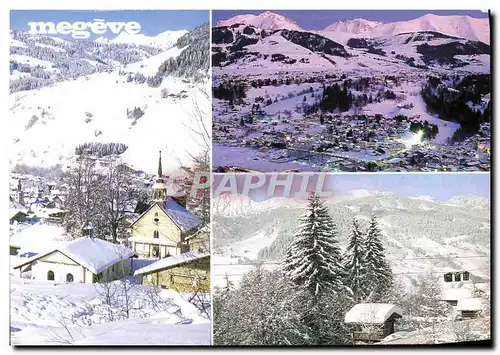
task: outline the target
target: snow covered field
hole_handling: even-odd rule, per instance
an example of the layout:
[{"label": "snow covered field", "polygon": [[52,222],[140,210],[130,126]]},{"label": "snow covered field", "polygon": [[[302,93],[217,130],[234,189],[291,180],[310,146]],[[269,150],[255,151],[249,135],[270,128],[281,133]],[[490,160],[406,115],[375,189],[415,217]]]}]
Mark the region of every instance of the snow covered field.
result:
[{"label": "snow covered field", "polygon": [[109,309],[103,303],[99,286],[90,284],[68,283],[57,284],[49,281],[36,281],[11,277],[10,295],[11,299],[11,319],[10,323],[11,341],[13,345],[103,344],[108,345],[209,345],[211,341],[211,330],[210,321],[199,314],[195,306],[187,301],[188,295],[162,289],[156,304],[151,301],[149,287],[137,285],[132,288],[131,295],[134,301],[133,318],[109,321],[108,313]]}]

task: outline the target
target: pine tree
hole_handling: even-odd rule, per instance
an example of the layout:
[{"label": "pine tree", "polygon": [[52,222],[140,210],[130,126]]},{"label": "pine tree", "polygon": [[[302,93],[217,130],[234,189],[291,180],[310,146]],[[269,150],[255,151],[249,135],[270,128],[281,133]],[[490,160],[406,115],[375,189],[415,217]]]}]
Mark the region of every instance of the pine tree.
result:
[{"label": "pine tree", "polygon": [[348,244],[343,259],[343,264],[345,272],[345,279],[344,283],[352,290],[352,299],[359,303],[365,295],[363,290],[365,271],[363,256],[364,252],[364,242],[362,233],[360,230],[358,221],[354,218]]},{"label": "pine tree", "polygon": [[391,288],[393,280],[392,272],[388,263],[385,258],[385,250],[381,241],[381,232],[376,219],[374,215],[372,215],[365,239],[364,246],[365,253],[364,258],[365,277],[364,282],[365,286],[364,287],[366,294],[369,295],[371,301],[377,301],[381,299],[387,291]]},{"label": "pine tree", "polygon": [[329,292],[337,293],[343,289],[342,279],[343,275],[341,260],[340,250],[338,246],[336,226],[323,203],[316,194],[310,194],[307,212],[299,219],[300,224],[283,262],[282,267],[286,275],[294,284],[302,286],[310,292],[314,297],[318,297],[320,293]]}]

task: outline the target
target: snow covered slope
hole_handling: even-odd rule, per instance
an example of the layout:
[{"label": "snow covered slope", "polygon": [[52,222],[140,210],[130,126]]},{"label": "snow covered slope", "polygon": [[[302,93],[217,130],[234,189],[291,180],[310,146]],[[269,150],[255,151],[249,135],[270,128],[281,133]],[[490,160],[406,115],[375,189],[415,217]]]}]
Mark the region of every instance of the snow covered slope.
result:
[{"label": "snow covered slope", "polygon": [[383,24],[382,22],[372,21],[367,20],[363,19],[352,19],[354,20],[340,21],[336,22],[326,27],[323,31],[326,32],[342,32],[354,34],[366,33]]},{"label": "snow covered slope", "polygon": [[[16,90],[10,95],[8,127],[12,144],[9,152],[11,164],[21,163],[37,166],[67,165],[67,161],[74,153],[77,146],[87,142],[122,143],[129,147],[121,157],[135,169],[154,172],[159,149],[163,151],[164,169],[178,169],[179,159],[184,162],[188,159],[188,154],[197,154],[201,148],[199,138],[192,131],[198,123],[192,118],[197,115],[209,125],[210,101],[204,92],[208,92],[209,32],[208,25],[203,25],[190,32],[182,31],[166,32],[154,38],[171,48],[167,50],[134,44],[106,44],[82,41],[68,45],[62,43],[60,47],[79,54],[69,58],[55,55],[47,65],[53,69],[68,68],[69,72],[61,72],[59,76],[50,76],[41,83],[36,72],[29,72],[37,62],[33,61],[27,73],[29,78],[21,77],[15,84]],[[52,38],[18,33],[11,44],[18,46],[18,41],[23,40],[32,58],[43,57],[47,52],[31,51],[38,44],[59,44]],[[93,67],[88,70],[71,72],[73,61]],[[108,57],[108,48],[115,48],[113,60]],[[22,54],[14,54],[14,59],[20,60]],[[177,39],[173,46],[166,42]],[[194,102],[200,107],[195,111]],[[93,47],[95,52],[88,52]]]},{"label": "snow covered slope", "polygon": [[[88,76],[88,80],[83,77],[38,90],[12,94],[10,100],[9,132],[13,143],[11,147],[10,156],[12,165],[21,162],[28,165],[47,166],[62,164],[73,154],[76,146],[85,142],[121,142],[129,147],[123,155],[124,159],[135,168],[153,172],[156,165],[158,150],[163,150],[164,169],[173,169],[178,166],[177,158],[187,159],[187,151],[195,155],[200,148],[188,126],[193,112],[192,102],[197,101],[205,112],[210,112],[210,103],[201,93],[201,89],[208,90],[207,84],[186,84],[179,78],[166,78],[159,88],[152,88],[145,84],[136,84],[128,81],[116,71],[109,73],[99,73]],[[185,89],[187,98],[161,97],[161,90],[164,88],[175,94]],[[139,119],[129,118],[127,110],[132,111],[137,107],[144,113]]]},{"label": "snow covered slope", "polygon": [[231,18],[227,20],[222,20],[217,22],[216,26],[230,26],[238,24],[243,24],[264,29],[270,30],[281,29],[300,30],[299,25],[284,16],[270,12],[269,10],[258,15],[239,15]]}]

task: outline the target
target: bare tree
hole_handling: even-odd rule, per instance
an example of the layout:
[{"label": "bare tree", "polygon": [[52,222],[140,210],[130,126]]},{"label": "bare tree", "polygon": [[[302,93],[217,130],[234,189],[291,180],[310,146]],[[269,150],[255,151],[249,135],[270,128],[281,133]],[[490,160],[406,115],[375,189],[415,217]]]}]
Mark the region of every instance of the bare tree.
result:
[{"label": "bare tree", "polygon": [[210,108],[205,108],[204,106],[210,107],[211,100],[211,96],[207,90],[203,87],[200,87],[197,94],[192,100],[192,109],[189,113],[188,120],[184,125],[192,134],[197,143],[205,150],[208,151],[211,149],[211,125],[209,120],[211,116]]},{"label": "bare tree", "polygon": [[100,282],[94,285],[99,296],[103,299],[104,307],[103,312],[106,314],[103,314],[107,319],[110,323],[116,319],[114,308],[114,304],[116,299],[115,296],[117,294],[118,288],[117,284],[112,281],[110,282]]},{"label": "bare tree", "polygon": [[78,156],[74,165],[66,177],[66,183],[70,186],[67,197],[65,201],[65,208],[68,212],[65,218],[65,222],[72,235],[77,236],[82,236],[84,227],[91,221],[96,232],[100,232],[103,224],[101,211],[102,211],[101,197],[103,192],[103,178],[95,171],[95,161],[84,156]]},{"label": "bare tree", "polygon": [[103,208],[104,222],[107,224],[105,228],[112,237],[113,243],[117,243],[118,239],[118,233],[122,234],[126,231],[121,226],[120,222],[125,218],[134,212],[133,209],[134,204],[137,200],[139,195],[138,191],[135,187],[135,183],[129,167],[119,161],[116,161],[107,168],[104,184],[105,188],[102,196],[103,200]]}]

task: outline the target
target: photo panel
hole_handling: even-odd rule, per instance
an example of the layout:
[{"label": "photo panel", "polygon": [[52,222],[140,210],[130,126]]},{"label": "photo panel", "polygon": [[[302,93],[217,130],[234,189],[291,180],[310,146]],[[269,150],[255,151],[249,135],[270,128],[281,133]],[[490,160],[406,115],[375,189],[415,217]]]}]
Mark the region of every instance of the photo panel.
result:
[{"label": "photo panel", "polygon": [[293,173],[243,174],[228,173],[215,175],[212,203],[213,237],[212,245],[213,323],[213,345],[218,346],[289,346],[426,345],[491,340],[490,317],[491,252],[490,189],[490,173],[435,173],[315,174]]},{"label": "photo panel", "polygon": [[14,345],[211,345],[210,226],[210,191],[208,182],[200,184],[198,174],[210,171],[211,138],[210,15],[208,10],[178,11],[151,10],[135,11],[12,10],[10,14],[10,65],[9,128],[13,139],[9,148],[10,170],[10,343]]},{"label": "photo panel", "polygon": [[213,168],[215,172],[235,171],[250,171],[397,172],[490,171],[491,58],[489,13],[483,11],[435,10],[217,10],[212,12],[213,118]]}]

